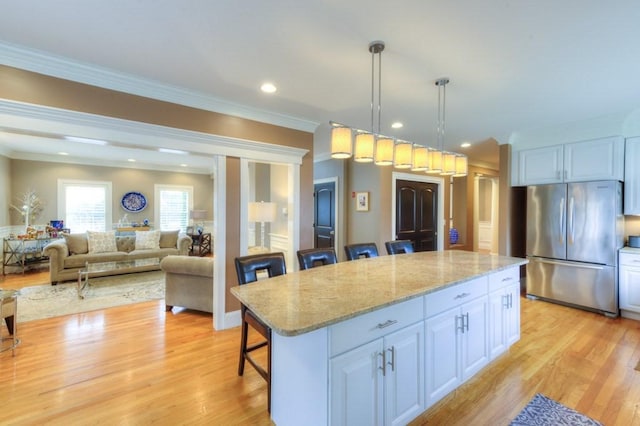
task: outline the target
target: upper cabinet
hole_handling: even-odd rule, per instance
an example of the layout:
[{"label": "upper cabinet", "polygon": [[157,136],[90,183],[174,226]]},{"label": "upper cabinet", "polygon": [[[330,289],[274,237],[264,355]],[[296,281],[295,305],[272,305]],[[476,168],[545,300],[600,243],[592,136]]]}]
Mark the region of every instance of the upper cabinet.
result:
[{"label": "upper cabinet", "polygon": [[637,164],[640,164],[640,137],[626,138],[625,157],[625,173],[624,196],[624,214],[629,215],[640,215],[640,169]]},{"label": "upper cabinet", "polygon": [[524,186],[538,184],[601,180],[624,180],[624,159],[625,143],[623,137],[609,137],[592,140],[518,151],[514,157],[516,162],[513,182],[513,186]]}]

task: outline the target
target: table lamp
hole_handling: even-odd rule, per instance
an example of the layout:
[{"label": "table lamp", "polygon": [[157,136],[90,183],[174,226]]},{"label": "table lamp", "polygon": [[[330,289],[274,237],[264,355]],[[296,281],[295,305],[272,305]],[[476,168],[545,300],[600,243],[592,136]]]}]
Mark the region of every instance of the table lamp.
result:
[{"label": "table lamp", "polygon": [[265,223],[273,222],[276,218],[276,203],[270,202],[249,202],[249,209],[248,220],[251,222],[261,222],[261,249],[264,250],[265,234]]},{"label": "table lamp", "polygon": [[193,221],[194,223],[197,227],[197,232],[202,235],[204,228],[204,222],[203,222],[206,217],[207,210],[191,210],[190,213],[190,217]]}]

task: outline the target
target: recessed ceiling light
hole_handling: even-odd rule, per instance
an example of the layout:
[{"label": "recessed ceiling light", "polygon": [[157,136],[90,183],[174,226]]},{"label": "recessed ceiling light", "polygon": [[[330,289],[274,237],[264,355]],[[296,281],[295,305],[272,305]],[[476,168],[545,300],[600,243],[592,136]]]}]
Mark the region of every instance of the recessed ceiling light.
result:
[{"label": "recessed ceiling light", "polygon": [[59,155],[66,156],[70,154],[66,152],[58,152]]},{"label": "recessed ceiling light", "polygon": [[391,127],[395,129],[398,129],[403,127],[403,123],[401,122],[396,122],[392,123]]},{"label": "recessed ceiling light", "polygon": [[268,82],[266,82],[262,84],[260,88],[262,92],[267,93],[274,93],[277,91],[277,87],[272,83]]},{"label": "recessed ceiling light", "polygon": [[176,154],[182,155],[186,155],[189,153],[186,151],[174,149],[164,148],[158,148],[158,151],[163,153]]},{"label": "recessed ceiling light", "polygon": [[188,167],[188,165],[183,163],[184,164],[180,164],[181,167]]},{"label": "recessed ceiling light", "polygon": [[463,148],[467,148],[471,146],[471,143],[465,142],[466,143],[462,143],[461,146]]},{"label": "recessed ceiling light", "polygon": [[131,158],[126,161],[130,162],[136,162],[136,159],[133,159]]},{"label": "recessed ceiling light", "polygon": [[96,145],[107,145],[108,143],[107,141],[89,138],[80,137],[72,136],[64,136],[64,140],[65,139],[69,141]]}]

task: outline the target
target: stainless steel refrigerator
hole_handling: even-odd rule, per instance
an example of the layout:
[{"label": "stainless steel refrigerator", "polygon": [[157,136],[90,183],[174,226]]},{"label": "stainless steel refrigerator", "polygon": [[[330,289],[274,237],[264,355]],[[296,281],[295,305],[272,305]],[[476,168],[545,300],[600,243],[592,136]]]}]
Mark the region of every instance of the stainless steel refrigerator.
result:
[{"label": "stainless steel refrigerator", "polygon": [[526,291],[528,297],[545,299],[601,312],[608,316],[618,316],[618,292],[617,251],[623,246],[624,220],[622,212],[622,185],[617,180],[531,186],[527,188],[527,234],[526,251],[529,262],[527,266]]}]

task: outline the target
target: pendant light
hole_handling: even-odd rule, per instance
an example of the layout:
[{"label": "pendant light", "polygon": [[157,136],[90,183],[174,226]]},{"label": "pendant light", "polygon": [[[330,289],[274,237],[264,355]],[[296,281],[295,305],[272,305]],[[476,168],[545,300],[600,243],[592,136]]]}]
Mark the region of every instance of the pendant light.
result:
[{"label": "pendant light", "polygon": [[414,145],[412,153],[412,164],[411,171],[428,171],[428,148],[420,145]]},{"label": "pendant light", "polygon": [[409,142],[401,140],[397,140],[394,147],[394,159],[393,163],[395,168],[402,169],[408,169],[412,168],[413,162],[413,144]]}]

